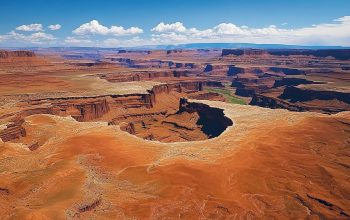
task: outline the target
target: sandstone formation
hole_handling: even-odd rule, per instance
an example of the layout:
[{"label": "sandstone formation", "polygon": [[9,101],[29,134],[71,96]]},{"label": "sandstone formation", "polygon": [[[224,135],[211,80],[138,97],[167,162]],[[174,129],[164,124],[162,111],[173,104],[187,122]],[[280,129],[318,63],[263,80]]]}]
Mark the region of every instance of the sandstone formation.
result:
[{"label": "sandstone formation", "polygon": [[267,55],[267,54],[275,56],[296,56],[300,55],[305,56],[326,57],[334,57],[335,59],[344,60],[349,60],[350,58],[350,50],[348,49],[330,49],[312,50],[290,49],[270,49],[266,50],[256,49],[223,49],[222,52],[222,56],[233,55],[237,56],[246,55],[259,55],[257,56],[263,55]]},{"label": "sandstone formation", "polygon": [[35,53],[30,51],[6,51],[0,50],[0,59],[15,57],[34,57],[35,55]]},{"label": "sandstone formation", "polygon": [[346,219],[350,218],[349,150],[350,146],[350,76],[346,50],[259,50],[255,49],[201,50],[94,50],[74,48],[56,49],[48,48],[30,52],[1,52],[0,65],[0,219],[7,219]]}]

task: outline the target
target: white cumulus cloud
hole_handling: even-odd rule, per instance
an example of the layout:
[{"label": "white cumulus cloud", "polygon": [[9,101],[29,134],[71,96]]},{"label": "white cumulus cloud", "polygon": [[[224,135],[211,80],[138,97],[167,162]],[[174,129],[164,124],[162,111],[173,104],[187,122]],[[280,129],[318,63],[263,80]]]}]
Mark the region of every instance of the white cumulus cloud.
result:
[{"label": "white cumulus cloud", "polygon": [[38,33],[34,33],[29,36],[28,39],[32,42],[40,43],[42,41],[51,41],[56,39],[53,35],[42,32],[36,32]]},{"label": "white cumulus cloud", "polygon": [[247,34],[247,28],[245,28],[239,27],[234,24],[230,23],[221,23],[213,28],[213,32],[218,33],[216,34],[231,35],[242,35]]},{"label": "white cumulus cloud", "polygon": [[249,43],[262,43],[285,44],[319,45],[337,45],[350,46],[350,16],[345,16],[340,18],[336,19],[329,23],[314,25],[307,27],[294,29],[282,28],[275,25],[270,25],[266,27],[256,28],[245,26],[241,26],[231,23],[221,23],[211,28],[200,30],[193,28],[187,28],[180,22],[170,24],[160,23],[150,30],[154,32],[151,39],[154,44],[160,43],[163,44],[186,43],[215,42],[226,42]]},{"label": "white cumulus cloud", "polygon": [[43,27],[42,24],[31,24],[27,25],[23,25],[16,27],[16,30],[21,31],[43,31]]},{"label": "white cumulus cloud", "polygon": [[73,30],[73,33],[77,35],[108,35],[119,36],[134,35],[143,33],[143,30],[137,27],[131,27],[127,29],[121,26],[112,26],[109,28],[100,24],[97,20],[93,20],[89,22],[84,24],[83,24],[79,27],[77,29]]},{"label": "white cumulus cloud", "polygon": [[151,31],[160,32],[185,32],[187,30],[185,26],[180,22],[170,23],[172,24],[166,24],[163,22],[160,23],[152,29],[151,30]]},{"label": "white cumulus cloud", "polygon": [[48,28],[53,31],[61,29],[62,26],[59,24],[51,24],[53,25],[49,25]]},{"label": "white cumulus cloud", "polygon": [[[59,39],[51,34],[45,33],[42,24],[29,24],[16,27],[15,30],[0,36],[1,45],[20,45],[43,44],[70,45],[109,46],[113,47],[124,46],[136,46],[145,45],[168,44],[203,43],[212,43],[229,42],[240,43],[275,44],[314,45],[331,45],[350,46],[350,16],[344,16],[328,22],[319,24],[311,25],[300,28],[293,28],[292,24],[287,24],[271,25],[263,27],[251,27],[244,25],[239,25],[228,22],[220,23],[214,26],[202,29],[194,27],[187,27],[181,22],[167,23],[161,22],[154,26],[147,35],[142,38],[137,35],[144,32],[141,28],[137,27],[126,28],[113,25],[109,27],[100,24],[97,20],[93,20],[80,26],[72,31],[74,35]],[[52,24],[46,27],[50,30],[60,30],[61,24]]]},{"label": "white cumulus cloud", "polygon": [[11,42],[37,44],[49,44],[55,42],[56,38],[53,35],[42,32],[38,32],[27,35],[20,33],[14,32],[16,31],[13,31],[1,36],[0,37],[4,41]]}]

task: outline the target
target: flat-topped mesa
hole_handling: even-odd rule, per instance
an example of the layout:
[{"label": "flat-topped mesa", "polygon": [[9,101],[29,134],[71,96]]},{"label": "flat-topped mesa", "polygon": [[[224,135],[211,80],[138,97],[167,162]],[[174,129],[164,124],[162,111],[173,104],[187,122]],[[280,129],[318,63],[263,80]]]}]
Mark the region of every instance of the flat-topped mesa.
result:
[{"label": "flat-topped mesa", "polygon": [[119,62],[120,64],[126,66],[130,67],[134,67],[135,63],[135,61],[129,58],[112,58],[109,60]]},{"label": "flat-topped mesa", "polygon": [[148,91],[150,96],[149,100],[152,107],[157,103],[157,96],[161,94],[168,94],[172,92],[181,93],[191,93],[199,91],[203,91],[203,83],[198,81],[187,81],[189,82],[184,82],[168,84],[155,85],[152,89]]},{"label": "flat-topped mesa", "polygon": [[188,95],[188,98],[193,99],[199,100],[203,100],[220,101],[224,102],[226,101],[225,97],[221,94],[214,92],[199,92],[197,93],[196,93]]},{"label": "flat-topped mesa", "polygon": [[251,96],[254,94],[262,92],[273,87],[275,80],[274,78],[246,78],[240,77],[242,78],[235,78],[232,82],[231,87],[236,87],[236,91],[235,94],[238,95],[246,97]]},{"label": "flat-topped mesa", "polygon": [[173,69],[194,69],[198,67],[197,63],[191,62],[182,62],[169,60],[155,59],[134,58],[133,59],[125,57],[108,57],[107,59],[114,63],[116,63],[122,66],[129,67],[129,68],[146,69],[152,68]]},{"label": "flat-topped mesa", "polygon": [[244,68],[237,67],[233,66],[229,66],[229,68],[227,72],[227,76],[234,76],[238,74],[244,73],[245,72]]},{"label": "flat-topped mesa", "polygon": [[349,60],[350,58],[350,49],[319,49],[315,50],[311,49],[264,49],[266,50],[260,49],[223,49],[221,55],[223,56],[227,56],[231,55],[240,56],[244,55],[251,56],[272,55],[273,56],[311,56],[324,58],[328,57],[332,57],[339,60]]},{"label": "flat-topped mesa", "polygon": [[150,70],[145,71],[139,70],[141,71],[135,71],[132,73],[119,73],[121,72],[113,73],[107,73],[99,74],[99,77],[106,80],[110,82],[122,82],[143,81],[147,81],[156,79],[161,78],[174,78],[187,77],[191,72],[191,70],[187,69],[178,69],[176,70],[168,69],[166,70],[154,70],[150,71]]},{"label": "flat-topped mesa", "polygon": [[225,86],[222,82],[218,81],[207,81],[203,82],[204,85],[208,87],[225,87]]},{"label": "flat-topped mesa", "polygon": [[127,94],[105,95],[93,97],[75,97],[53,98],[42,99],[26,101],[27,108],[18,113],[9,115],[8,118],[9,123],[7,127],[0,129],[0,137],[4,141],[10,141],[25,136],[25,131],[22,126],[24,117],[37,114],[51,114],[61,116],[70,116],[76,120],[81,122],[92,121],[105,121],[109,122],[116,118],[126,118],[136,116],[138,117],[146,114],[158,114],[159,112],[176,111],[178,106],[178,100],[187,94],[203,90],[203,83],[197,81],[189,82],[191,81],[168,84],[164,84],[156,85],[146,93],[136,94]]},{"label": "flat-topped mesa", "polygon": [[36,56],[34,52],[30,51],[25,51],[21,50],[17,51],[10,51],[0,50],[0,59],[6,58],[19,57],[34,57]]},{"label": "flat-topped mesa", "polygon": [[70,63],[71,65],[79,67],[106,67],[110,66],[111,64],[107,62],[95,61],[92,61],[88,62],[74,62]]},{"label": "flat-topped mesa", "polygon": [[296,86],[304,84],[304,85],[309,84],[321,84],[323,83],[316,82],[309,80],[301,78],[282,78],[280,79],[276,79],[274,84],[273,87],[275,88],[285,86]]},{"label": "flat-topped mesa", "polygon": [[[316,100],[337,100],[342,102],[346,104],[350,107],[350,94],[346,92],[330,91],[323,91],[305,88],[301,88],[294,86],[288,86],[284,91],[284,92],[278,97],[286,100],[286,99],[293,103],[298,102],[306,102]],[[350,109],[346,109],[346,110],[350,110]]]},{"label": "flat-topped mesa", "polygon": [[270,97],[262,94],[254,94],[253,93],[251,102],[248,104],[252,105],[256,105],[261,107],[265,107],[273,109],[287,109],[291,111],[302,111],[306,109],[298,105],[294,105],[284,100],[279,99],[274,97]]},{"label": "flat-topped mesa", "polygon": [[223,49],[222,52],[222,56],[234,55],[239,56],[245,55],[250,56],[255,56],[266,55],[268,54],[266,50],[256,49]]},{"label": "flat-topped mesa", "polygon": [[270,71],[274,72],[278,73],[278,72],[282,73],[286,75],[305,75],[305,71],[303,70],[293,68],[277,67],[271,67],[267,70]]},{"label": "flat-topped mesa", "polygon": [[282,108],[287,109],[293,111],[312,111],[331,114],[350,110],[350,94],[345,92],[331,91],[321,91],[305,88],[301,88],[294,86],[287,86],[284,90],[282,94],[277,97],[272,95],[266,94],[253,94],[252,99],[250,103],[252,105],[257,105],[262,107],[275,108]]},{"label": "flat-topped mesa", "polygon": [[324,57],[322,58],[329,57],[334,57],[335,59],[342,60],[349,60],[350,58],[350,49],[323,49],[311,50],[287,49],[276,49],[272,50],[268,50],[268,53],[272,55],[279,56],[285,56],[300,55],[307,56]]},{"label": "flat-topped mesa", "polygon": [[[36,71],[40,69],[44,69],[53,67],[53,63],[52,65],[49,60],[47,60],[40,56],[36,56],[35,52],[29,51],[22,51],[24,50],[16,51],[10,51],[0,50],[0,70],[9,73],[17,73],[23,75],[30,75],[31,73]],[[26,79],[20,79],[23,80],[24,85],[29,82],[31,81]],[[9,79],[9,83],[11,83],[13,79]],[[7,77],[2,75],[2,78]],[[37,74],[34,75],[37,76]]]},{"label": "flat-topped mesa", "polygon": [[181,53],[184,51],[181,49],[176,50],[178,49],[172,49],[174,50],[167,50],[166,53],[168,55],[175,53]]},{"label": "flat-topped mesa", "polygon": [[243,71],[239,71],[236,73],[233,71],[236,70],[241,69],[240,67],[235,67],[235,65],[233,64],[215,64],[208,63],[203,65],[202,66],[201,73],[206,76],[208,75],[215,76],[219,76],[223,77],[230,76],[235,75],[233,74],[243,73],[244,71],[243,67],[242,70]]}]

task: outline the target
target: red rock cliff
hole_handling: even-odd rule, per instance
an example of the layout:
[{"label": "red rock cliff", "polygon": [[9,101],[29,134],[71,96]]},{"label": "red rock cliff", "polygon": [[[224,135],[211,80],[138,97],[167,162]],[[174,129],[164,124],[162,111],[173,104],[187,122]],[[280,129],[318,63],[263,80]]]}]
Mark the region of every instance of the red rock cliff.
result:
[{"label": "red rock cliff", "polygon": [[35,57],[35,53],[30,51],[8,51],[0,50],[0,58],[4,58],[17,57]]}]

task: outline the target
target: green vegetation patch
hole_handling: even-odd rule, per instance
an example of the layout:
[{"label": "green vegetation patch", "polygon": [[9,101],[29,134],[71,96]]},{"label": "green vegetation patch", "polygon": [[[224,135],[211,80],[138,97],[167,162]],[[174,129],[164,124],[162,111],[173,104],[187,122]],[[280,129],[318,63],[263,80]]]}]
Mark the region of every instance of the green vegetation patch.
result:
[{"label": "green vegetation patch", "polygon": [[206,88],[205,90],[209,92],[215,92],[223,95],[227,101],[228,102],[234,104],[239,104],[246,105],[245,101],[244,100],[233,95],[231,90],[224,88]]}]

